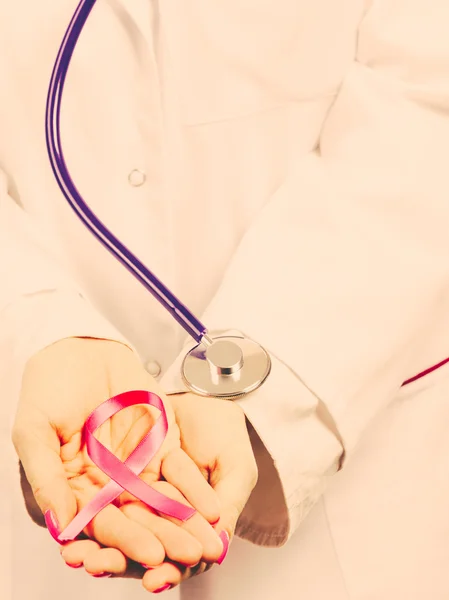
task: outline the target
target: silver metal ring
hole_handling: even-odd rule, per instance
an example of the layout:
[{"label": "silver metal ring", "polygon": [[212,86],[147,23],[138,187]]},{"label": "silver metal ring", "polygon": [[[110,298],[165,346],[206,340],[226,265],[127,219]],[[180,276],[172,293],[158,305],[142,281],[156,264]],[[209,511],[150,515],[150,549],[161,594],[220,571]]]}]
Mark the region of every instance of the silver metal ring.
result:
[{"label": "silver metal ring", "polygon": [[264,348],[254,341],[244,337],[234,336],[214,336],[209,334],[206,344],[201,343],[194,347],[184,358],[181,369],[182,377],[185,384],[192,392],[202,396],[216,397],[234,399],[244,396],[261,386],[271,371],[271,361],[269,355]]}]

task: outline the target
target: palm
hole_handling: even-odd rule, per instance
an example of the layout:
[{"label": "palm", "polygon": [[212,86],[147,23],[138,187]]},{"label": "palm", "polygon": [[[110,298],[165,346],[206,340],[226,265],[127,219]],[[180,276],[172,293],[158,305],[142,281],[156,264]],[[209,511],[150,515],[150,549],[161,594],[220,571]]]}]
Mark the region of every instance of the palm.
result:
[{"label": "palm", "polygon": [[[113,342],[95,340],[67,339],[49,347],[28,364],[23,381],[22,394],[18,415],[28,423],[38,423],[43,420],[52,424],[53,439],[46,442],[61,459],[64,474],[73,493],[77,513],[109,482],[109,477],[90,459],[83,438],[84,424],[91,413],[109,398],[131,390],[151,390],[163,399],[165,397],[155,381],[143,368],[137,356],[124,346]],[[95,437],[123,463],[161,415],[158,409],[146,405],[130,406],[113,416],[95,432]],[[162,462],[169,453],[180,447],[180,436],[170,404],[166,402],[165,407],[169,427],[167,435],[157,454],[145,468],[141,476],[148,484],[153,485],[160,479]],[[135,499],[125,491],[113,504],[120,505]]]}]

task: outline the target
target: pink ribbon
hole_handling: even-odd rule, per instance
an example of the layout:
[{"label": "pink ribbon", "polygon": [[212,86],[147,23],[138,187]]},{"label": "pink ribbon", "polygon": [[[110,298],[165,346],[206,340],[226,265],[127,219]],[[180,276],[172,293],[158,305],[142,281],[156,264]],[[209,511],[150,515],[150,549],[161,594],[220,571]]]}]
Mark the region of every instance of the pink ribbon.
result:
[{"label": "pink ribbon", "polygon": [[[84,437],[89,457],[111,480],[76,516],[57,538],[61,542],[74,540],[100,511],[113,501],[125,490],[159,513],[185,521],[195,514],[195,510],[169,498],[153,489],[138,477],[160,448],[167,434],[168,424],[166,412],[161,398],[152,392],[144,391],[129,391],[111,398],[103,403],[93,411],[86,421],[84,428]],[[94,436],[95,431],[111,417],[122,410],[140,404],[153,406],[160,410],[161,414],[152,428],[124,462],[119,459],[98,441]]]}]

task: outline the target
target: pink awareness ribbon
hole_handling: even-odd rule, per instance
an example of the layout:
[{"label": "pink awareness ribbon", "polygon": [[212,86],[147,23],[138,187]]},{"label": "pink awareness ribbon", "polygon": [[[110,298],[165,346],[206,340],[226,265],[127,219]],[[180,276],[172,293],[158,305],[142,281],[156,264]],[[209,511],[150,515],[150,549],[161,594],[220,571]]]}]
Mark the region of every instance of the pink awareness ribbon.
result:
[{"label": "pink awareness ribbon", "polygon": [[[168,424],[165,408],[160,397],[149,391],[129,391],[108,399],[94,410],[84,424],[84,437],[89,457],[111,480],[105,486],[74,518],[58,537],[58,542],[73,541],[100,511],[113,501],[125,490],[159,513],[185,521],[195,514],[196,510],[169,498],[153,489],[138,476],[159,450],[167,434]],[[95,431],[110,418],[122,410],[140,404],[156,407],[161,413],[155,424],[125,461],[121,461],[94,437]]]}]

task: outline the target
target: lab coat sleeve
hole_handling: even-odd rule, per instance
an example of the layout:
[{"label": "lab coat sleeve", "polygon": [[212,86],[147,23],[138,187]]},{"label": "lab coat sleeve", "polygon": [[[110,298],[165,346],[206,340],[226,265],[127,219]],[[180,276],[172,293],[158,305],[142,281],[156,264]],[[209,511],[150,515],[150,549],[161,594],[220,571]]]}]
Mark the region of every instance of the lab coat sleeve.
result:
[{"label": "lab coat sleeve", "polygon": [[[449,89],[448,85],[449,51],[444,58],[441,50],[438,60],[422,51],[422,71],[404,71],[411,79],[399,78],[394,69],[368,66],[356,61],[349,70],[323,128],[318,151],[297,161],[288,177],[244,235],[214,299],[202,317],[210,329],[236,329],[262,344],[273,356],[273,372],[261,388],[239,401],[249,420],[261,478],[240,520],[237,534],[257,544],[276,546],[285,543],[323,492],[330,475],[346,464],[360,439],[377,414],[388,406],[405,380],[426,367],[420,353],[447,315],[449,287]],[[427,58],[436,67],[428,69]]]},{"label": "lab coat sleeve", "polygon": [[39,350],[59,340],[69,337],[85,337],[111,339],[127,344],[123,336],[85,299],[75,283],[68,278],[48,249],[31,219],[8,194],[7,179],[4,173],[0,172],[0,346],[2,394],[7,387],[10,392],[7,405],[14,406],[17,396],[23,369],[27,360]]}]

